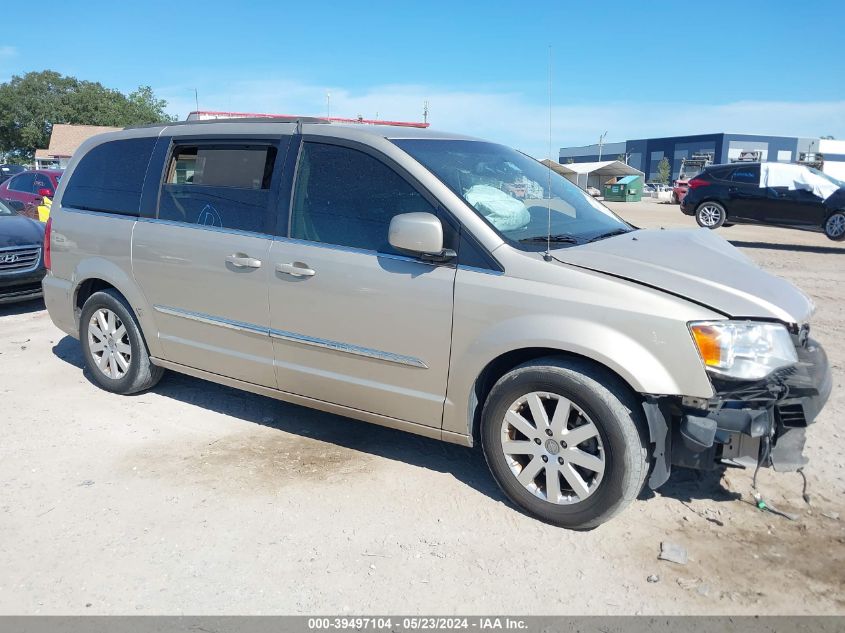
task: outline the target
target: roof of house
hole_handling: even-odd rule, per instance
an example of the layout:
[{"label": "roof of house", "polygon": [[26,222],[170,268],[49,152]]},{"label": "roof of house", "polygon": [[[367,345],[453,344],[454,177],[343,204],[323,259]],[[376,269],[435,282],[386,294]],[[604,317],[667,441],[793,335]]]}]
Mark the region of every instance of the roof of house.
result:
[{"label": "roof of house", "polygon": [[93,136],[101,133],[118,131],[124,128],[105,126],[80,125],[64,124],[53,124],[49,145],[48,149],[36,149],[35,158],[49,158],[70,157],[83,142]]}]

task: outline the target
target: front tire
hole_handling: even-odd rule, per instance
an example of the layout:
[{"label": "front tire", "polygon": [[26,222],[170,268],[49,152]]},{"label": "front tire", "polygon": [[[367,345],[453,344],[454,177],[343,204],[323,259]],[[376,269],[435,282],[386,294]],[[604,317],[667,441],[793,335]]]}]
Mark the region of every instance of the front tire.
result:
[{"label": "front tire", "polygon": [[823,228],[826,236],[833,241],[841,241],[845,240],[845,212],[837,211],[830,215],[826,221]]},{"label": "front tire", "polygon": [[722,205],[716,202],[712,202],[708,201],[703,203],[698,206],[695,213],[696,221],[700,227],[711,229],[716,229],[724,225],[727,218],[726,210]]},{"label": "front tire", "polygon": [[111,288],[93,294],[85,301],[80,318],[80,340],[86,365],[94,381],[103,389],[115,393],[127,395],[146,390],[154,386],[161,378],[164,372],[163,368],[152,365],[140,328],[130,307],[123,296]]},{"label": "front tire", "polygon": [[623,510],[641,491],[649,466],[642,408],[628,388],[610,372],[580,360],[546,358],[524,364],[502,377],[491,390],[483,408],[481,435],[483,451],[494,478],[510,500],[533,516],[557,526],[581,530],[594,528]]}]

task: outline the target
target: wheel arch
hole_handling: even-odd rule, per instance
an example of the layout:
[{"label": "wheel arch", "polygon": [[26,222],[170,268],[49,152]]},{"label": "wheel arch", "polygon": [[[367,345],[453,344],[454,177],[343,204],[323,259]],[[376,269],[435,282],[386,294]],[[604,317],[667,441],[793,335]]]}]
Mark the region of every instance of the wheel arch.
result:
[{"label": "wheel arch", "polygon": [[74,274],[75,283],[71,292],[72,304],[78,331],[82,307],[87,299],[96,292],[108,289],[112,289],[124,297],[138,323],[144,340],[151,356],[160,356],[157,337],[147,335],[152,332],[156,332],[155,325],[147,308],[146,300],[132,278],[121,268],[114,263],[104,259],[96,258],[81,262]]},{"label": "wheel arch", "polygon": [[730,216],[730,212],[724,200],[717,197],[711,195],[704,198],[698,202],[696,204],[693,214],[697,213],[698,209],[704,204],[709,203],[715,203],[719,205],[724,209],[725,213],[726,221]]},{"label": "wheel arch", "polygon": [[643,400],[641,393],[634,386],[631,382],[610,366],[585,355],[555,347],[540,347],[519,348],[505,352],[488,362],[475,379],[470,400],[470,413],[471,435],[474,444],[480,443],[481,414],[487,398],[492,388],[500,378],[515,368],[528,362],[544,358],[571,359],[587,364],[598,370],[608,373],[618,381],[619,385],[626,389],[635,400],[641,404]]}]

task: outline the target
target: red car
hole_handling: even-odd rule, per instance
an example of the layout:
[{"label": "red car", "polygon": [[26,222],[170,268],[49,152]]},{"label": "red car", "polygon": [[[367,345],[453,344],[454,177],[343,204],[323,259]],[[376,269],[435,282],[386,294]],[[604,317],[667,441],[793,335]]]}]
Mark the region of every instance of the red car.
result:
[{"label": "red car", "polygon": [[671,197],[672,203],[681,203],[689,188],[688,184],[688,180],[679,180],[681,179],[675,181]]},{"label": "red car", "polygon": [[58,185],[59,180],[63,172],[62,170],[31,170],[16,175],[0,184],[0,200],[9,201],[19,201],[27,205],[32,204],[39,205],[44,197],[52,198]]}]

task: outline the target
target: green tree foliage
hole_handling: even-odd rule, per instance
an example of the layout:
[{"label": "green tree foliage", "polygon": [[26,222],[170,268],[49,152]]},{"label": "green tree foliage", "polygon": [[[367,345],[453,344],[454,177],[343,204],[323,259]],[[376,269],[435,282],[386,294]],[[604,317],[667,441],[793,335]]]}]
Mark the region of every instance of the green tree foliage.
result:
[{"label": "green tree foliage", "polygon": [[661,160],[658,165],[658,175],[655,180],[660,183],[664,184],[668,184],[671,178],[671,166],[666,156],[664,156]]},{"label": "green tree foliage", "polygon": [[46,70],[13,77],[10,81],[0,84],[0,151],[9,161],[24,162],[31,160],[36,148],[47,148],[53,124],[59,123],[123,127],[169,121],[174,119],[165,112],[166,101],[156,98],[150,86],[142,86],[127,95],[96,82],[87,81]]}]

